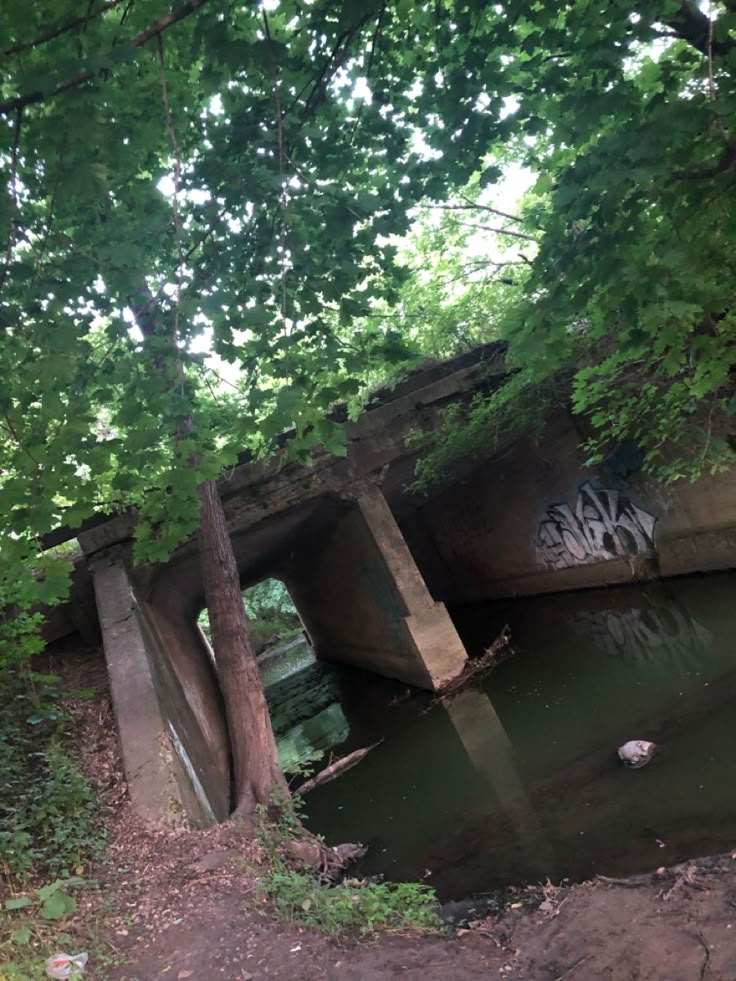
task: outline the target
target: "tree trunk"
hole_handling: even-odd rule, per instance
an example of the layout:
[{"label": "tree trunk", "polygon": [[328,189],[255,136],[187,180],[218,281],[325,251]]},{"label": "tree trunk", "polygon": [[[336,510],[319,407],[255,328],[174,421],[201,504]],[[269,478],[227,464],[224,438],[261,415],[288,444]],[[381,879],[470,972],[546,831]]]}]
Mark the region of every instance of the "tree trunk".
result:
[{"label": "tree trunk", "polygon": [[233,757],[236,800],[234,813],[252,822],[258,804],[269,806],[287,801],[289,795],[287,785],[280,768],[271,722],[254,652],[251,646],[235,557],[216,483],[211,479],[199,487],[200,505],[199,542],[204,586],[219,680],[224,698]]},{"label": "tree trunk", "polygon": [[[254,652],[251,646],[236,561],[222,506],[214,479],[199,485],[200,519],[198,534],[202,572],[218,678],[224,700],[233,761],[235,788],[235,814],[252,823],[256,816],[256,806],[262,804],[278,810],[289,800],[289,791],[281,769],[267,705]],[[153,359],[156,367],[165,377],[167,370],[173,374],[172,385],[183,380],[183,365],[174,334],[161,328],[158,319],[158,299],[143,280],[130,302],[137,324],[146,339],[165,337],[171,344],[170,360],[161,352]],[[190,415],[179,419],[174,437],[177,443],[193,429]],[[196,465],[195,457],[188,464]]]}]

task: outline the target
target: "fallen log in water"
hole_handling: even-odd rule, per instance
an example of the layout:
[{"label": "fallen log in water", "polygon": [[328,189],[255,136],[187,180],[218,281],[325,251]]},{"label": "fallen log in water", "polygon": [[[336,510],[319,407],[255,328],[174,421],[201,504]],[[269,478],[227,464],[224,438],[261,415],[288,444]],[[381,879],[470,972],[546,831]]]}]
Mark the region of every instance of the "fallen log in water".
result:
[{"label": "fallen log in water", "polygon": [[369,752],[384,740],[380,740],[370,746],[360,749],[336,760],[299,787],[296,793],[301,796],[320,785],[336,778],[361,761]]},{"label": "fallen log in water", "polygon": [[285,852],[288,862],[299,869],[310,871],[323,883],[335,883],[339,881],[348,867],[361,859],[367,852],[367,847],[359,843],[345,843],[332,847],[328,846],[315,836],[305,833],[303,837],[288,841],[285,847]]},{"label": "fallen log in water", "polygon": [[463,689],[487,671],[493,668],[499,663],[515,653],[515,649],[511,644],[511,631],[509,626],[505,625],[501,632],[479,658],[468,660],[465,667],[459,676],[442,688],[437,699],[441,700],[455,694]]}]

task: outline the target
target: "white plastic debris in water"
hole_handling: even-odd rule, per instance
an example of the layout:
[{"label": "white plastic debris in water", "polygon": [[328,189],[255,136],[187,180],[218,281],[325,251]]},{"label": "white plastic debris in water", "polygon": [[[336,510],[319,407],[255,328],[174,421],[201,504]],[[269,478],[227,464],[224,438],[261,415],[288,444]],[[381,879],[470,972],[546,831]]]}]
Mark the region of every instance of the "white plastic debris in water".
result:
[{"label": "white plastic debris in water", "polygon": [[46,963],[46,974],[49,979],[67,979],[81,976],[84,972],[88,959],[88,954],[84,952],[76,955],[71,955],[64,953],[58,953],[49,958]]},{"label": "white plastic debris in water", "polygon": [[632,740],[619,747],[618,752],[619,759],[627,766],[634,768],[638,768],[647,764],[651,759],[654,753],[656,747],[655,743],[643,740]]}]

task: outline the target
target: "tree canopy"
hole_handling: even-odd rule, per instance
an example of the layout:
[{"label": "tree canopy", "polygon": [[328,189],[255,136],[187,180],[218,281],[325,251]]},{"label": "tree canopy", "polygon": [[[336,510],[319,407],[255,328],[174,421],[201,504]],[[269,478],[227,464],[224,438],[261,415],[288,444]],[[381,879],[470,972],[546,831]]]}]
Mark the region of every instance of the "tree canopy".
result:
[{"label": "tree canopy", "polygon": [[[7,1],[0,11],[0,364],[0,497],[4,602],[14,602],[30,587],[58,596],[63,578],[37,556],[37,536],[60,524],[77,525],[96,509],[133,505],[141,509],[140,557],[160,558],[197,526],[196,488],[247,448],[267,454],[282,430],[295,425],[303,454],[318,442],[339,453],[341,429],[324,414],[335,401],[354,395],[377,361],[400,358],[413,330],[413,342],[439,354],[488,330],[509,339],[514,379],[502,392],[509,412],[525,391],[563,376],[572,379],[574,407],[591,419],[593,456],[628,436],[642,444],[652,468],[670,477],[733,463],[728,427],[734,412],[733,244],[736,239],[734,100],[736,5],[714,0],[706,10],[688,0],[655,0],[636,12],[619,0],[565,0],[557,4],[460,0],[374,0],[361,4],[324,0],[183,0],[94,0],[83,11],[70,0]],[[526,245],[513,270],[490,254],[491,275],[443,298],[431,276],[422,281],[396,261],[396,237],[407,233],[420,201],[444,205],[456,239],[458,210],[468,207],[468,222],[501,227],[500,248]],[[515,216],[478,216],[510,160],[532,170],[535,183]],[[44,565],[46,575],[23,581],[18,569]],[[457,322],[471,313],[475,327],[458,337]]]}]

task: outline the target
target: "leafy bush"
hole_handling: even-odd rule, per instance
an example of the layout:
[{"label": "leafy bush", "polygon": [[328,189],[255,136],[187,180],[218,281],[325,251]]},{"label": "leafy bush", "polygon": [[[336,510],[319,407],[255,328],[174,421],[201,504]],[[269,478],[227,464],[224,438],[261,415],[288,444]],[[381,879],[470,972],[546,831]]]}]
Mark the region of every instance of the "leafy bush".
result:
[{"label": "leafy bush", "polygon": [[276,637],[280,641],[288,640],[300,632],[301,624],[297,611],[283,582],[275,579],[268,579],[244,591],[244,601],[250,624],[251,639],[257,653],[269,645],[272,638]]},{"label": "leafy bush", "polygon": [[0,690],[3,705],[0,716],[0,862],[6,874],[22,879],[32,872],[65,875],[81,866],[101,848],[103,834],[96,820],[97,807],[94,793],[69,750],[69,721],[58,708],[59,690],[54,677],[6,671],[0,673]]},{"label": "leafy bush", "polygon": [[[272,643],[286,641],[299,634],[302,628],[298,613],[283,582],[275,579],[267,579],[244,591],[243,599],[249,622],[249,633],[255,654],[260,653]],[[209,616],[206,609],[200,614],[199,622],[206,634],[210,636]]]}]

